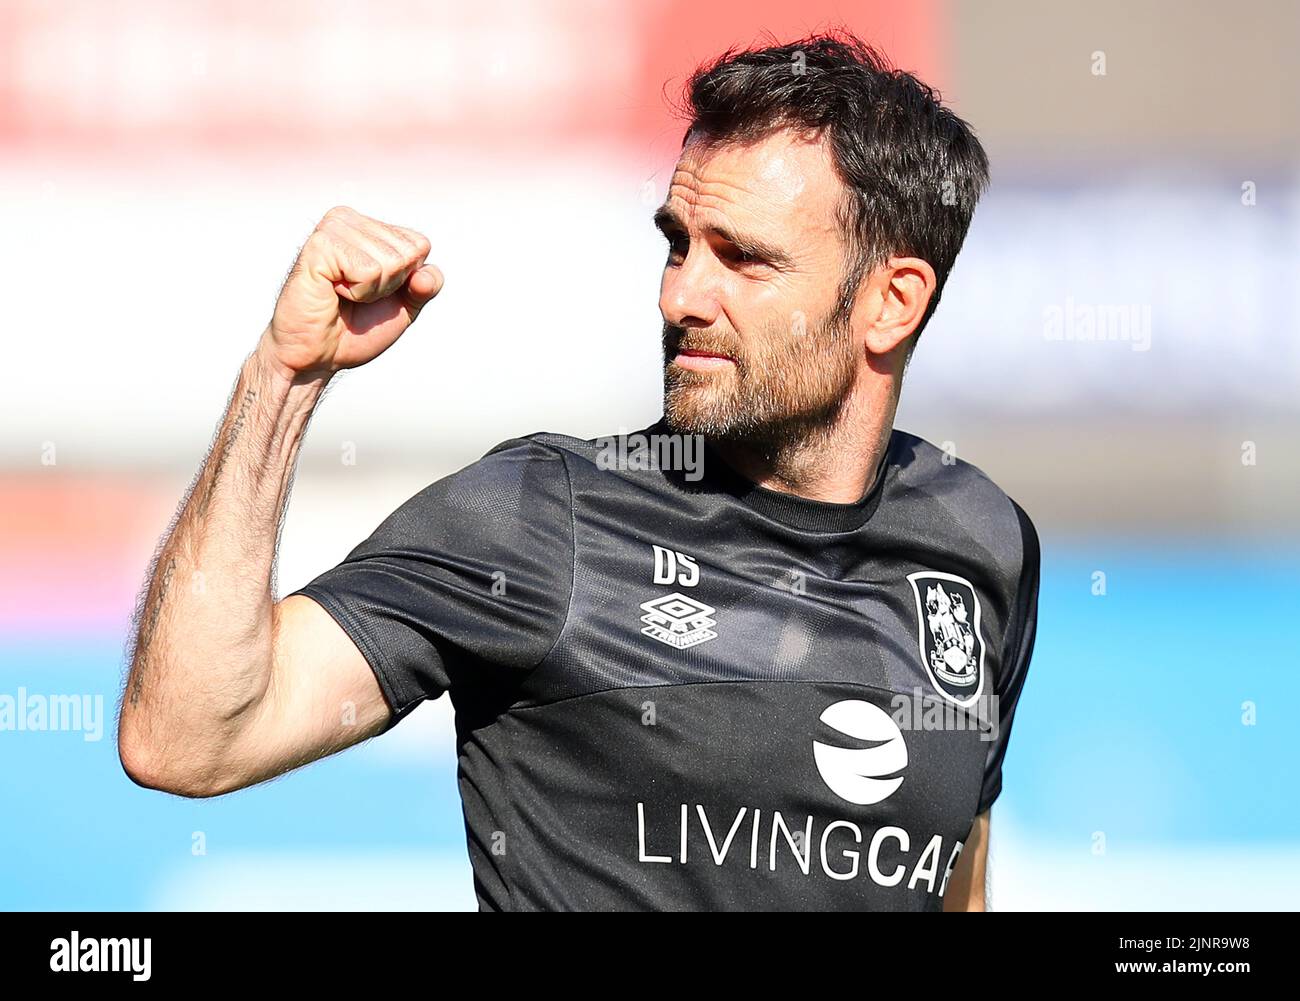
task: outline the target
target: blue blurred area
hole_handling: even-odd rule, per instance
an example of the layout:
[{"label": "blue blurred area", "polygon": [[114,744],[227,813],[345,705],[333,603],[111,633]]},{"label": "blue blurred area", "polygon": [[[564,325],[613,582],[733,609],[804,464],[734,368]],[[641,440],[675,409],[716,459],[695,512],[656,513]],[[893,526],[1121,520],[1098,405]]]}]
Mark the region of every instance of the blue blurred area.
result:
[{"label": "blue blurred area", "polygon": [[218,799],[188,800],[140,788],[126,778],[117,757],[114,723],[121,667],[120,644],[117,637],[105,642],[58,645],[57,641],[5,645],[0,653],[0,691],[13,695],[21,684],[30,692],[102,694],[107,718],[102,739],[88,742],[80,732],[0,733],[0,801],[8,804],[0,830],[0,907],[7,909],[134,909],[151,907],[156,884],[173,868],[192,856],[193,832],[203,832],[208,857],[262,853],[376,854],[426,852],[445,858],[466,858],[453,755],[405,764],[364,744],[270,782]]},{"label": "blue blurred area", "polygon": [[[1046,539],[1038,643],[1005,765],[1003,793],[994,812],[1012,812],[1022,834],[1041,844],[1079,844],[1100,829],[1111,839],[1166,847],[1300,842],[1300,808],[1296,804],[1285,686],[1295,666],[1289,634],[1299,599],[1300,548],[1242,551],[1195,545],[1151,547],[1139,541],[1055,544]],[[9,909],[134,909],[156,906],[161,886],[189,857],[193,832],[204,832],[208,857],[426,857],[470,881],[450,740],[444,754],[394,756],[374,741],[257,788],[215,800],[188,801],[137,788],[124,776],[117,760],[112,721],[120,682],[120,637],[76,643],[41,637],[0,647],[0,692],[102,694],[106,716],[102,740],[87,742],[81,733],[0,733],[0,906]],[[1092,594],[1095,571],[1105,572],[1105,595]],[[1256,706],[1256,725],[1243,724],[1243,703]],[[348,907],[345,889],[332,904]]]},{"label": "blue blurred area", "polygon": [[[1292,636],[1300,599],[1300,551],[1292,547],[1243,551],[1195,544],[1155,547],[1110,539],[1098,547],[1044,545],[1038,646],[1017,716],[1004,773],[1008,799],[1027,835],[1077,841],[1098,830],[1129,840],[1170,844],[1300,842],[1300,808],[1292,762],[1293,736],[1285,688],[1296,666]],[[1105,595],[1092,594],[1094,572],[1105,572]],[[1247,703],[1253,704],[1255,723],[1247,726]]]}]

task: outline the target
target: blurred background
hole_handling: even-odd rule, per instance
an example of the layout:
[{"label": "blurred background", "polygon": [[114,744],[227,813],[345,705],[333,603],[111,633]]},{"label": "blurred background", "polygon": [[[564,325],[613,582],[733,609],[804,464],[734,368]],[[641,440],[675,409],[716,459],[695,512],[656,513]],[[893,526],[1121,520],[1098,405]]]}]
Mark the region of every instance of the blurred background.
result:
[{"label": "blurred background", "polygon": [[1293,909],[1300,896],[1300,800],[1285,716],[1296,671],[1300,556],[1300,91],[1300,8],[1286,2],[828,2],[824,0],[488,0],[453,2],[19,2],[0,4],[0,232],[6,373],[0,411],[0,699],[69,698],[86,711],[77,730],[0,728],[0,906],[8,909],[473,908],[448,700],[425,705],[389,735],[263,786],[211,801],[187,801],[134,787],[117,764],[114,723],[131,612],[154,551],[207,450],[241,363],[268,319],[283,277],[318,218],[335,203],[427,233],[448,285],[411,334],[371,366],[338,379],[311,423],[281,545],[277,597],[333,565],[409,495],[510,437],[544,429],[585,437],[643,426],[660,414],[658,283],[664,252],[649,215],[663,197],[683,131],[666,104],[698,62],[723,51],[843,23],[929,82],[979,131],[993,162],[993,183],[907,377],[898,424],[981,466],[1036,519],[1045,552],[1038,643],[993,815],[994,909]]}]

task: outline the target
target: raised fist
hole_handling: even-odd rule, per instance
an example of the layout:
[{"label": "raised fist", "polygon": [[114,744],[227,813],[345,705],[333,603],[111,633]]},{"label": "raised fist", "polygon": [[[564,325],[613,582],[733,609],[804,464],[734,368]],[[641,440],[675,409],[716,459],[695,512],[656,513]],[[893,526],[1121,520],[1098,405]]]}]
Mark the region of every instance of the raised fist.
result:
[{"label": "raised fist", "polygon": [[423,306],[441,290],[445,278],[436,266],[423,263],[430,250],[430,240],[414,230],[384,223],[342,205],[329,210],[306,241],[283,287],[260,347],[290,377],[328,376],[341,369],[364,365],[390,347],[414,320]]}]

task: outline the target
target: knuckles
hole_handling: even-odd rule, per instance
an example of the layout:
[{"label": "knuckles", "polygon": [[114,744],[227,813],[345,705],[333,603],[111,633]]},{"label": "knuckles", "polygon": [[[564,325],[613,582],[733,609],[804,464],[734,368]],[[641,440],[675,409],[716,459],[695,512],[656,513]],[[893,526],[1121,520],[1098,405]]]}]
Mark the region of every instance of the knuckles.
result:
[{"label": "knuckles", "polygon": [[415,268],[431,251],[431,243],[422,233],[403,227],[388,224],[364,215],[347,205],[335,205],[325,213],[305,243],[296,264],[300,273],[302,263],[324,262],[331,257],[340,264],[349,281],[386,286]]}]

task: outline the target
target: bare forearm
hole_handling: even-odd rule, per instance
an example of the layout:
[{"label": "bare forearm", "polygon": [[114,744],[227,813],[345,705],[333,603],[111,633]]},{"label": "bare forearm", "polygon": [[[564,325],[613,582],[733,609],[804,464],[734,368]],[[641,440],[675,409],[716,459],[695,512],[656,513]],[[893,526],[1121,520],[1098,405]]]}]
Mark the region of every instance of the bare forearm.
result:
[{"label": "bare forearm", "polygon": [[943,906],[944,911],[985,911],[987,906],[988,865],[987,861],[991,824],[991,812],[987,810],[975,818],[948,883]]},{"label": "bare forearm", "polygon": [[268,357],[261,342],[243,363],[234,392],[211,451],[163,543],[140,604],[131,667],[122,708],[120,741],[125,752],[149,759],[140,769],[154,775],[166,770],[195,775],[216,767],[270,683],[272,639],[272,571],[280,526],[302,437],[326,380],[297,381]]},{"label": "bare forearm", "polygon": [[[361,652],[332,620],[303,632],[306,599],[276,605],[271,592],[275,550],[298,451],[312,412],[333,373],[364,365],[391,347],[443,285],[440,269],[424,263],[430,241],[414,230],[383,223],[344,205],[327,211],[303,245],[281,289],[270,321],[244,364],[212,448],[162,545],[139,605],[119,730],[119,755],[127,774],[142,784],[188,795],[212,795],[247,785],[343,746],[381,725],[388,710]],[[329,723],[316,708],[337,696],[341,702],[363,703],[368,727],[342,729]]]}]

